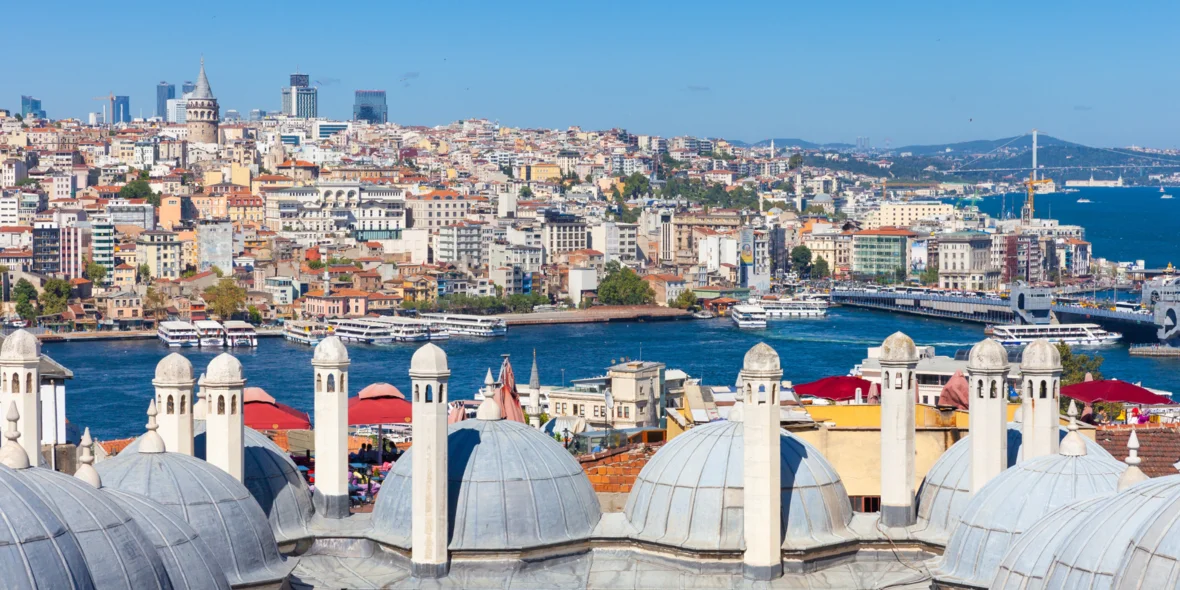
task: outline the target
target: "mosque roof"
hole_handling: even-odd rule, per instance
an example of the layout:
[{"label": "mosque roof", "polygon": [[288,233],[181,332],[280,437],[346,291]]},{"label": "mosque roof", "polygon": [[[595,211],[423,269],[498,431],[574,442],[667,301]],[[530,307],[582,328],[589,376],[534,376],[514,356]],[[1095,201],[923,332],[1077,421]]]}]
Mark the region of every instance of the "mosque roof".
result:
[{"label": "mosque roof", "polygon": [[0,464],[0,515],[5,525],[0,527],[0,563],[22,565],[3,568],[5,587],[18,590],[35,590],[43,588],[76,588],[81,590],[94,589],[94,583],[77,538],[48,503],[42,499],[33,486],[12,469]]}]

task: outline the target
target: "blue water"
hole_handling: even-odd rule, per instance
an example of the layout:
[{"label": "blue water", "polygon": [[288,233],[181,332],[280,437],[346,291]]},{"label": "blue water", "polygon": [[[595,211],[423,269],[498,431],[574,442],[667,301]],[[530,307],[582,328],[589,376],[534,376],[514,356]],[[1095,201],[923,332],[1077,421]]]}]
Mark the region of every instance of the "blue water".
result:
[{"label": "blue water", "polygon": [[[1063,224],[1082,225],[1086,230],[1086,239],[1091,242],[1093,255],[1115,261],[1131,261],[1143,259],[1149,268],[1160,268],[1171,262],[1180,265],[1180,243],[1173,222],[1180,217],[1180,187],[1164,188],[1176,198],[1162,201],[1158,186],[1136,188],[1084,188],[1075,193],[1057,193],[1036,196],[1037,217],[1058,219]],[[1005,197],[998,196],[983,198],[978,202],[981,210],[993,216],[999,216],[1001,207],[1011,215],[1018,216],[1024,201],[1024,195],[1010,194]],[[1090,199],[1092,203],[1076,203],[1079,198]]]},{"label": "blue water", "polygon": [[[768,330],[740,331],[727,319],[645,323],[624,323],[518,327],[510,329],[507,337],[492,339],[456,338],[439,343],[449,353],[452,389],[457,398],[470,398],[481,385],[487,368],[498,371],[502,354],[510,354],[518,383],[527,383],[534,348],[537,352],[541,380],[546,385],[603,374],[605,368],[623,358],[659,361],[715,385],[734,383],[745,352],[758,341],[766,341],[781,354],[785,378],[800,384],[830,375],[842,375],[866,357],[866,348],[877,345],[892,332],[902,329],[920,344],[936,346],[940,354],[950,355],[984,337],[981,325],[837,307],[825,319],[772,322]],[[169,351],[156,340],[86,343],[48,343],[43,351],[75,372],[75,379],[67,383],[67,418],[78,426],[90,426],[96,438],[108,439],[141,434],[155,365]],[[243,364],[248,386],[260,386],[280,401],[308,412],[312,410],[312,348],[266,337],[256,351],[235,351]],[[371,382],[388,382],[408,392],[408,365],[415,345],[379,347],[350,345],[352,395]],[[1125,348],[1103,349],[1105,375],[1180,392],[1179,361],[1129,357]],[[199,374],[216,353],[197,349],[184,349]]]}]

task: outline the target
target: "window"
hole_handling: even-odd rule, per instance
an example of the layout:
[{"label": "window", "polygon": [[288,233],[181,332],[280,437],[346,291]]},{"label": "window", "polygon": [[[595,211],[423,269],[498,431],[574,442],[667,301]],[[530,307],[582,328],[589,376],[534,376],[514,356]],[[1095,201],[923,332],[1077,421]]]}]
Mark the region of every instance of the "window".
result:
[{"label": "window", "polygon": [[428,384],[425,389],[425,402],[434,402],[433,390],[432,385]]},{"label": "window", "polygon": [[218,395],[217,414],[220,415],[225,415],[225,400],[223,395]]},{"label": "window", "polygon": [[1047,399],[1047,382],[1043,379],[1040,384],[1040,393],[1039,397],[1042,399]]},{"label": "window", "polygon": [[180,414],[183,415],[186,413],[186,396],[181,394],[180,399]]},{"label": "window", "polygon": [[231,395],[231,399],[230,414],[235,416],[237,407],[236,394],[232,396]]},{"label": "window", "polygon": [[167,396],[166,413],[168,414],[174,414],[174,399],[172,395]]}]

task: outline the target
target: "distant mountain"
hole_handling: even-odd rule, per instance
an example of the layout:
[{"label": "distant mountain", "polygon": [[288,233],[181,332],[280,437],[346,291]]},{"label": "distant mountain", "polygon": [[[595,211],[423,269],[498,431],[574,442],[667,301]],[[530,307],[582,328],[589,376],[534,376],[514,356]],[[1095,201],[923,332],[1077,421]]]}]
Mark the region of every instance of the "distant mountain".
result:
[{"label": "distant mountain", "polygon": [[[954,143],[927,145],[914,145],[896,148],[891,151],[896,153],[909,152],[916,156],[925,156],[945,154],[949,153],[958,155],[967,154],[982,154],[990,152],[1003,146],[1008,149],[1020,151],[1031,150],[1032,144],[1032,138],[1030,134],[1024,136],[1003,138],[992,140],[978,140]],[[1040,134],[1038,138],[1038,147],[1085,147],[1080,144],[1066,141],[1048,135]]]},{"label": "distant mountain", "polygon": [[[822,144],[808,141],[797,138],[774,138],[775,148],[797,148],[813,150],[818,149],[847,149],[855,147],[853,144],[841,143],[826,143]],[[732,141],[731,143],[744,147],[769,147],[772,140],[768,139],[749,144],[744,142]]]}]

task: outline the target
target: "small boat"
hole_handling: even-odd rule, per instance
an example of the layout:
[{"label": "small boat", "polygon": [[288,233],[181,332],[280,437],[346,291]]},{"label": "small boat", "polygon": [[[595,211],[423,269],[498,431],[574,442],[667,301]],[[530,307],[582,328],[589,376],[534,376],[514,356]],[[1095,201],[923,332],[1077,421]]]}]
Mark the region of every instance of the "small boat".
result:
[{"label": "small boat", "polygon": [[703,309],[692,314],[695,319],[705,320],[710,319],[714,319],[715,315],[708,311]]},{"label": "small boat", "polygon": [[315,345],[328,336],[332,335],[332,327],[325,324],[309,321],[293,321],[285,322],[283,334],[285,339],[289,341],[307,345]]},{"label": "small boat", "polygon": [[1076,201],[1078,203],[1091,203],[1092,201],[1086,198],[1081,198]]},{"label": "small boat", "polygon": [[1160,196],[1161,200],[1169,200],[1173,199],[1173,196],[1169,194],[1164,194]]}]

